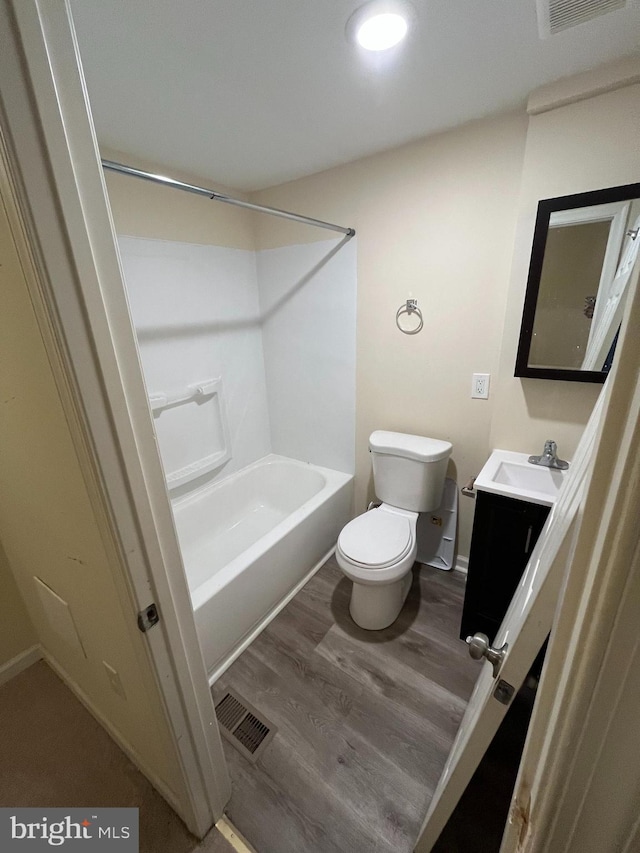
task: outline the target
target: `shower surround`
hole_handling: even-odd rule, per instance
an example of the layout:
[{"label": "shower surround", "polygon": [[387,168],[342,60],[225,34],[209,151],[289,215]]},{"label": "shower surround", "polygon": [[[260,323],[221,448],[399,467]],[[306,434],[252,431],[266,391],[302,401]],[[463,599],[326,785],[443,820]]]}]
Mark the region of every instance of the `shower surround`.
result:
[{"label": "shower surround", "polygon": [[351,513],[355,447],[355,373],[356,241],[339,239],[254,252],[224,247],[120,236],[119,241],[131,311],[139,343],[140,354],[201,643],[211,682],[216,679],[324,560]]}]

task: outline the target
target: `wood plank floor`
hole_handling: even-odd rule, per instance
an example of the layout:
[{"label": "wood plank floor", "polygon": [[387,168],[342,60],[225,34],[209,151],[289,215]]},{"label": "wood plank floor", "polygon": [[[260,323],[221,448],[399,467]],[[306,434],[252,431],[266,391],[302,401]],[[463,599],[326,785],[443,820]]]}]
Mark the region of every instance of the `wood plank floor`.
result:
[{"label": "wood plank floor", "polygon": [[375,853],[412,851],[423,819],[478,673],[458,635],[465,581],[459,574],[429,569],[414,570],[414,583],[400,618],[388,629],[374,633],[357,628],[348,614],[350,584],[331,558],[216,683],[212,691],[216,702],[231,688],[266,715],[279,730],[255,766],[225,741],[233,791],[227,815],[259,853]]}]

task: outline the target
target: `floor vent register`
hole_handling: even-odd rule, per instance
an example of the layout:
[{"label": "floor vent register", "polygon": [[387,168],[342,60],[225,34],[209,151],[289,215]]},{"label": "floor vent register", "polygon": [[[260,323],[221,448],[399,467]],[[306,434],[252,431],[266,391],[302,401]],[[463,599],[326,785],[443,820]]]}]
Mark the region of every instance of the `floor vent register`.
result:
[{"label": "floor vent register", "polygon": [[229,690],[215,706],[216,715],[223,735],[243,756],[253,763],[256,762],[277,731],[276,727],[247,702]]}]

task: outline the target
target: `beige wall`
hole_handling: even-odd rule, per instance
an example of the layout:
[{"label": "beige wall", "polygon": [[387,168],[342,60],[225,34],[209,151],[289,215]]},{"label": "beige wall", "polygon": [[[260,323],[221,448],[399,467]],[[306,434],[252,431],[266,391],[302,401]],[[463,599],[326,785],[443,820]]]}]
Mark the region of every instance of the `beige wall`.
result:
[{"label": "beige wall", "polygon": [[[518,114],[477,122],[410,145],[256,194],[254,200],[357,228],[358,265],[356,480],[356,511],[361,511],[373,495],[367,439],[373,429],[399,430],[452,440],[454,447],[450,473],[461,484],[481,468],[489,453],[493,398],[478,401],[469,397],[473,372],[496,373],[503,325],[526,128],[526,116]],[[326,237],[325,232],[263,216],[257,227],[259,248]],[[396,309],[411,296],[417,299],[424,316],[424,330],[417,336],[405,336],[395,326]],[[463,496],[460,502],[459,549],[467,555],[474,503]]]},{"label": "beige wall", "polygon": [[[491,432],[491,445],[507,449],[540,451],[545,438],[557,440],[560,455],[570,460],[601,387],[595,384],[513,378],[513,373],[538,199],[552,197],[634,182],[640,178],[640,158],[638,154],[640,135],[640,86],[636,84],[530,116],[527,136],[518,219],[498,380],[494,386],[494,414]],[[536,93],[537,105],[544,97],[544,93]],[[562,91],[556,91],[556,96],[562,99]]]},{"label": "beige wall", "polygon": [[[256,215],[246,210],[193,194],[182,192],[143,180],[104,170],[108,192],[117,234],[202,244],[211,244],[233,248],[254,249]],[[239,192],[220,186],[210,179],[169,170],[154,162],[141,160],[108,148],[101,148],[101,157],[163,175],[167,173],[173,178],[215,190],[241,199],[245,197]]]},{"label": "beige wall", "polygon": [[[0,537],[42,647],[90,702],[94,710],[114,729],[162,784],[183,799],[182,778],[144,646],[145,640],[135,625],[135,613],[125,608],[123,588],[110,561],[91,504],[30,299],[4,208],[0,199],[0,386],[2,409],[0,431]],[[53,629],[36,595],[35,574],[68,603],[82,645],[67,642]],[[103,660],[119,673],[126,697],[117,696],[109,684]]]},{"label": "beige wall", "polygon": [[[511,115],[475,123],[427,140],[256,194],[253,199],[356,227],[358,240],[357,511],[371,495],[370,467],[366,446],[368,433],[375,428],[403,429],[451,439],[454,444],[453,471],[460,485],[481,467],[492,447],[536,452],[548,436],[557,440],[561,454],[570,459],[601,387],[595,384],[515,379],[513,375],[537,204],[539,199],[632,182],[639,179],[640,97],[636,84],[530,116]],[[257,224],[259,247],[320,238],[319,234],[266,217]],[[392,320],[396,309],[410,294],[418,299],[426,319],[424,332],[414,338],[399,335]],[[491,372],[493,376],[489,402],[468,399],[472,372]],[[545,100],[576,97],[574,79],[535,94],[536,110],[546,110]],[[463,497],[460,505],[459,554],[467,555],[473,508]],[[584,86],[614,88],[606,70],[584,79]]]},{"label": "beige wall", "polygon": [[12,659],[31,648],[37,643],[37,637],[23,601],[9,566],[4,550],[0,543],[0,669]]},{"label": "beige wall", "polygon": [[[404,430],[452,440],[454,448],[450,473],[461,485],[481,468],[493,447],[536,452],[546,437],[557,439],[560,453],[570,459],[601,386],[588,384],[514,379],[513,374],[537,203],[540,199],[638,180],[639,101],[637,84],[615,90],[617,70],[605,69],[534,92],[531,100],[535,115],[513,114],[484,120],[384,153],[251,195],[250,200],[350,226],[357,229],[358,279],[356,474],[356,510],[360,512],[373,494],[367,443],[368,433],[377,428]],[[331,233],[267,216],[253,216],[222,205],[203,212],[203,200],[117,176],[107,177],[118,232],[129,234],[260,249],[325,239]],[[395,327],[395,311],[409,296],[417,298],[425,319],[424,331],[415,337],[402,335]],[[459,554],[468,555],[473,509],[470,500],[460,499]],[[475,372],[492,373],[490,400],[470,399],[471,374]],[[568,105],[568,99],[585,97],[585,87],[615,89]]]},{"label": "beige wall", "polygon": [[[360,511],[373,496],[367,438],[375,428],[395,429],[449,439],[455,446],[449,474],[461,482],[479,471],[488,454],[493,402],[469,398],[472,372],[496,373],[505,307],[527,117],[515,114],[479,122],[419,142],[253,195],[251,200],[351,226],[357,229],[358,272],[356,510]],[[106,172],[116,231],[126,234],[260,249],[326,239],[332,232],[219,206],[199,198]],[[395,326],[395,311],[409,296],[417,297],[425,319],[425,330],[415,337],[402,335]],[[461,499],[460,552],[467,555],[473,514],[472,501]],[[128,155],[102,150],[105,157],[129,163]],[[190,177],[194,183],[207,183],[205,179]]]}]

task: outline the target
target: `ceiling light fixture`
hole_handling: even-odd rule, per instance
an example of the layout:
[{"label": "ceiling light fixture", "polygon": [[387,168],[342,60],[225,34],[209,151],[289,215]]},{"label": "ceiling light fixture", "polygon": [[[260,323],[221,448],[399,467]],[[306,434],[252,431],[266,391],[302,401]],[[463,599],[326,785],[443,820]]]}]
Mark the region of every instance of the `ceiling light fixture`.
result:
[{"label": "ceiling light fixture", "polygon": [[346,30],[349,40],[370,51],[384,51],[394,46],[405,38],[415,17],[415,7],[407,0],[371,0],[354,12],[347,22]]}]

